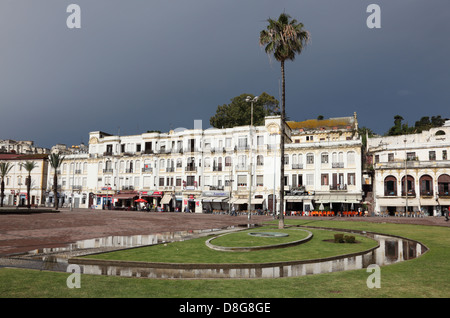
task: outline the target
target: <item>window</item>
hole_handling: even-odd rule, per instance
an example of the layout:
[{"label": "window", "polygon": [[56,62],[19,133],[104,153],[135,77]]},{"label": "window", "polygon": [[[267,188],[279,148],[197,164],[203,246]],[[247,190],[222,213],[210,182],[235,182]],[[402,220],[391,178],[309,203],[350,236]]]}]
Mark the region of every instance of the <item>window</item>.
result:
[{"label": "window", "polygon": [[185,185],[190,186],[194,186],[195,184],[195,176],[187,176],[187,184]]},{"label": "window", "polygon": [[348,173],[347,178],[348,178],[347,183],[349,185],[354,185],[356,184],[355,173]]},{"label": "window", "polygon": [[181,178],[177,177],[176,180],[176,187],[181,187]]},{"label": "window", "polygon": [[264,164],[264,159],[263,155],[258,155],[257,158],[257,166],[263,166]]},{"label": "window", "polygon": [[416,153],[414,152],[408,152],[407,155],[407,160],[409,161],[416,160]]},{"label": "window", "polygon": [[264,136],[257,136],[257,144],[258,146],[262,146],[264,143]]},{"label": "window", "polygon": [[238,140],[238,147],[242,149],[246,149],[247,147],[247,137],[240,137]]},{"label": "window", "polygon": [[434,151],[429,151],[429,160],[436,160],[436,152]]},{"label": "window", "polygon": [[225,147],[230,148],[231,147],[231,143],[232,139],[230,138],[226,138],[225,141]]},{"label": "window", "polygon": [[327,174],[321,174],[321,185],[329,185],[329,175]]},{"label": "window", "polygon": [[442,160],[447,160],[447,150],[442,150]]},{"label": "window", "polygon": [[225,157],[225,166],[231,166],[232,164],[232,160],[230,156],[226,156],[228,157]]},{"label": "window", "polygon": [[159,180],[159,186],[164,186],[164,177],[160,177]]},{"label": "window", "polygon": [[314,184],[314,174],[306,174],[306,186],[313,186]]},{"label": "window", "polygon": [[397,180],[396,178],[392,176],[389,176],[385,178],[384,184],[385,196],[396,196],[397,194]]},{"label": "window", "polygon": [[289,164],[289,155],[285,155],[284,160],[284,164],[287,165]]},{"label": "window", "polygon": [[393,162],[394,160],[394,153],[389,153],[388,156],[388,162]]},{"label": "window", "polygon": [[237,179],[238,185],[239,186],[247,186],[247,176],[245,175],[238,175],[238,181]]},{"label": "window", "polygon": [[263,186],[263,182],[264,176],[262,175],[257,175],[256,180],[256,186]]},{"label": "window", "polygon": [[321,163],[324,164],[328,164],[328,153],[322,153],[321,158]]},{"label": "window", "polygon": [[307,156],[306,161],[307,159],[307,164],[314,164],[314,154],[310,153],[308,153]]}]

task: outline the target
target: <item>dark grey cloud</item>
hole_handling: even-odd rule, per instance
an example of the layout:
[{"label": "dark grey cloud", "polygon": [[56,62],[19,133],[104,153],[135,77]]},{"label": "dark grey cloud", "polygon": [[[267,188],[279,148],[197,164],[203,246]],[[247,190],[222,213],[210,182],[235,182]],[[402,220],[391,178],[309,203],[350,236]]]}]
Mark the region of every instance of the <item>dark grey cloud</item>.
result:
[{"label": "dark grey cloud", "polygon": [[[203,119],[205,128],[209,127],[209,119],[215,112],[217,105],[228,103],[232,97],[245,93],[259,94],[265,91],[279,99],[280,64],[269,58],[258,44],[259,31],[266,26],[267,17],[276,18],[283,10],[303,23],[313,38],[305,51],[286,67],[286,103],[288,116],[293,120],[302,120],[323,115],[327,117],[352,115],[355,110],[361,124],[383,134],[392,124],[394,115],[399,114],[411,123],[423,116],[441,115],[449,118],[449,68],[450,44],[448,40],[450,5],[447,0],[435,0],[432,5],[426,0],[373,0],[369,1],[333,0],[276,1],[272,0],[220,1],[193,0],[145,1],[80,0],[6,1],[0,2],[0,101],[1,113],[0,138],[30,139],[40,146],[50,147],[57,143],[75,144],[87,140],[89,131],[102,130],[113,133],[132,134],[155,129],[165,131],[178,127],[193,128],[193,119]],[[81,6],[81,30],[71,30],[66,27],[66,8],[71,2]],[[381,29],[368,29],[366,8],[371,2],[381,6]]]}]

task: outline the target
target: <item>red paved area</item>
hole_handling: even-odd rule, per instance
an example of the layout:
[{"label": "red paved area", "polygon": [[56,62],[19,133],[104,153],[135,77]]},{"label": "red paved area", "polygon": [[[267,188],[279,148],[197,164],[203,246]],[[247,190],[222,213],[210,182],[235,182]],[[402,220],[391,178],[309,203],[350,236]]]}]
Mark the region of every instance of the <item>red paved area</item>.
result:
[{"label": "red paved area", "polygon": [[[61,247],[79,240],[105,237],[113,235],[130,235],[205,229],[222,228],[233,225],[252,224],[257,224],[274,219],[270,216],[253,216],[249,222],[246,215],[238,216],[182,213],[166,213],[125,211],[111,211],[79,209],[72,211],[63,208],[60,213],[15,214],[0,214],[0,256],[16,253],[26,252],[43,247]],[[336,220],[342,220],[401,223],[446,226],[450,225],[443,217],[410,218],[380,217],[367,217],[363,218],[332,218]],[[296,218],[319,220],[319,217],[310,218],[302,217],[287,217],[287,219]]]}]

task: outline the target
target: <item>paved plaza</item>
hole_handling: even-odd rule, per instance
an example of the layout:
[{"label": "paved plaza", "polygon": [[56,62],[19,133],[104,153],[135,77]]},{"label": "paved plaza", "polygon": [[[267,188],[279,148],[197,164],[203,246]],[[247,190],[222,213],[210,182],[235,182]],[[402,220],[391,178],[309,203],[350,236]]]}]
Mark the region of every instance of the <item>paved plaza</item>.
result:
[{"label": "paved plaza", "polygon": [[[235,225],[252,224],[259,224],[272,220],[272,216],[265,216],[253,215],[249,221],[246,215],[234,216],[227,215],[162,212],[113,211],[82,209],[76,209],[72,211],[68,209],[61,209],[60,213],[8,214],[0,214],[0,256],[26,252],[44,247],[62,247],[79,240],[107,237],[113,235],[125,236],[130,235],[143,235],[157,233],[209,229],[219,229]],[[443,217],[408,218],[386,217],[357,217],[353,218],[329,217],[301,217],[289,216],[285,219],[307,219],[316,224],[309,224],[319,226],[319,221],[326,219],[356,221],[385,222],[445,226],[450,226]]]}]

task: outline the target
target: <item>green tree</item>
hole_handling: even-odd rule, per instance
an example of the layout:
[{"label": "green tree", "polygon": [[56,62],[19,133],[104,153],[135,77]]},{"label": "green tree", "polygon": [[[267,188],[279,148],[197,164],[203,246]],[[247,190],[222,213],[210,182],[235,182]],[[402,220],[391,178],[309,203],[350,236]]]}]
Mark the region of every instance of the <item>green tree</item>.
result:
[{"label": "green tree", "polygon": [[[254,95],[245,93],[231,99],[231,103],[217,106],[216,114],[210,118],[210,125],[216,128],[229,128],[239,126],[250,125],[251,119],[251,108],[245,100],[248,96],[254,99]],[[264,125],[264,117],[277,114],[277,110],[279,103],[274,97],[264,92],[258,96],[258,101],[253,104],[253,122],[255,126]]]},{"label": "green tree", "polygon": [[12,168],[13,166],[9,163],[1,162],[0,165],[0,177],[1,181],[0,192],[0,206],[3,207],[4,193],[5,185],[4,180]]},{"label": "green tree", "polygon": [[259,41],[260,45],[265,47],[265,53],[274,55],[275,59],[281,63],[282,87],[281,132],[281,162],[280,185],[280,207],[279,228],[284,228],[284,209],[283,205],[284,199],[284,158],[285,122],[286,118],[285,105],[285,62],[288,60],[294,60],[297,54],[301,53],[308,42],[310,38],[309,32],[303,29],[304,25],[291,18],[287,13],[282,13],[277,20],[267,19],[268,24],[265,30],[260,31]]},{"label": "green tree", "polygon": [[34,161],[26,161],[25,163],[21,164],[24,169],[28,172],[28,176],[26,180],[27,194],[27,206],[29,210],[31,207],[31,199],[30,195],[31,189],[31,171],[38,166],[37,165]]},{"label": "green tree", "polygon": [[56,211],[58,208],[59,203],[58,190],[57,192],[58,186],[58,170],[64,160],[64,156],[61,156],[59,153],[49,154],[49,160],[50,164],[54,170],[53,192],[54,194],[54,206]]}]

